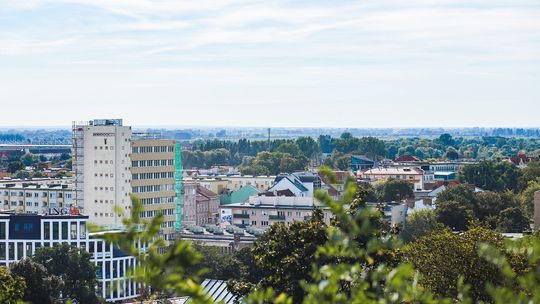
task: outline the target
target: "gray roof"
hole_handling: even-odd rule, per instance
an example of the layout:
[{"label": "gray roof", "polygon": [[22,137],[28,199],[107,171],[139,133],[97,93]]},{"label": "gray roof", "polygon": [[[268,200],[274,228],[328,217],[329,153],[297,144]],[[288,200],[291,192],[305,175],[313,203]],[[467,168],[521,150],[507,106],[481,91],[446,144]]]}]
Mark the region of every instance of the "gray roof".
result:
[{"label": "gray roof", "polygon": [[[221,301],[226,304],[230,304],[234,303],[235,296],[227,290],[227,284],[225,281],[219,280],[205,279],[201,285],[204,289],[204,293],[210,297],[216,303]],[[166,299],[171,303],[176,304],[180,304],[191,303],[190,297],[177,297],[175,298]]]}]

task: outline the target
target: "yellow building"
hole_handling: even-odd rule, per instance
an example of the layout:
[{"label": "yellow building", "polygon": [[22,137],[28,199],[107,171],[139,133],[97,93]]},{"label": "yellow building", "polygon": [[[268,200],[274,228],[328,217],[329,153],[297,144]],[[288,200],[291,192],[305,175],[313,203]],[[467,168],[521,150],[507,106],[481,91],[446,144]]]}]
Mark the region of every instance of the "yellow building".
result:
[{"label": "yellow building", "polygon": [[132,179],[131,184],[133,194],[139,198],[144,207],[144,212],[140,215],[144,219],[150,219],[161,213],[164,217],[164,221],[162,225],[162,231],[166,240],[174,239],[176,215],[176,203],[177,195],[175,185],[175,140],[138,139],[132,141],[131,146],[132,153],[131,158],[132,163],[131,170]]}]

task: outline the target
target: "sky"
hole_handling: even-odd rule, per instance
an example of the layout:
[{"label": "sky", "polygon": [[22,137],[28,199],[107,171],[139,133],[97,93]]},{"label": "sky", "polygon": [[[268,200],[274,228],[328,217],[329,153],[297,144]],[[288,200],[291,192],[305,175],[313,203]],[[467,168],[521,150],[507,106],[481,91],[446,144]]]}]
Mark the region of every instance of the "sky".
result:
[{"label": "sky", "polygon": [[126,124],[141,126],[200,126],[345,127],[358,128],[381,127],[540,127],[540,0],[460,0],[254,1],[225,0],[221,1],[99,0],[0,0],[0,113],[0,126],[69,126],[71,122],[100,118],[123,118]]}]

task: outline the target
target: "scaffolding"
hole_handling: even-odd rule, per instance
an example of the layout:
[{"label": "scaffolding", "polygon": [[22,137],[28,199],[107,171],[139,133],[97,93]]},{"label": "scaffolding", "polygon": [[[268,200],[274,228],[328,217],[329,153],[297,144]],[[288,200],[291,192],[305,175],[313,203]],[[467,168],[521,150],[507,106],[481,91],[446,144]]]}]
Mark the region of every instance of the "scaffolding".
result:
[{"label": "scaffolding", "polygon": [[88,125],[88,122],[75,122],[75,120],[72,124],[72,170],[75,178],[74,179],[75,184],[74,197],[75,206],[81,210],[84,206],[84,127]]},{"label": "scaffolding", "polygon": [[175,147],[175,184],[176,196],[175,203],[176,201],[175,212],[176,216],[175,225],[175,232],[179,232],[182,226],[183,211],[182,184],[182,172],[183,168],[182,163],[182,150],[180,142],[176,142]]}]

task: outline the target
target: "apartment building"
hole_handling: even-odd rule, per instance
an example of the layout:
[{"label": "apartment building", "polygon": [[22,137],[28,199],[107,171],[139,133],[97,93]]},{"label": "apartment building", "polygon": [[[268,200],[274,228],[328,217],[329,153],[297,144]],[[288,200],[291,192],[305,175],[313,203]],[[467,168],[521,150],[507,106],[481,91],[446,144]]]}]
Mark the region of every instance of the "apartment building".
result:
[{"label": "apartment building", "polygon": [[124,126],[121,119],[96,119],[88,122],[73,123],[72,133],[73,167],[75,182],[75,202],[82,212],[89,216],[89,221],[95,224],[103,226],[116,226],[121,225],[122,215],[115,212],[118,208],[122,210],[124,214],[129,215],[131,211],[131,201],[130,196],[131,190],[130,155],[130,142],[132,131],[130,126]]},{"label": "apartment building", "polygon": [[21,182],[21,181],[6,183],[0,183],[0,192],[2,196],[2,210],[7,211],[12,211],[20,213],[49,214],[65,214],[70,212],[70,208],[73,203],[73,184],[69,183],[60,183],[66,180],[60,180],[57,182],[48,179],[48,183],[28,182]]},{"label": "apartment building", "polygon": [[312,215],[314,209],[317,207],[322,209],[325,223],[329,224],[332,215],[330,210],[319,205],[316,200],[312,197],[284,196],[269,196],[262,195],[250,197],[248,202],[227,205],[222,207],[222,214],[232,213],[232,224],[240,227],[244,227],[248,226],[252,227],[265,229],[277,222],[281,222],[290,224],[294,221],[304,221]]},{"label": "apartment building", "polygon": [[162,232],[167,240],[173,239],[176,225],[180,226],[180,215],[181,209],[176,210],[177,204],[181,204],[182,200],[177,194],[181,194],[181,190],[177,185],[177,179],[176,173],[180,171],[180,177],[178,183],[181,183],[181,165],[177,171],[177,168],[175,160],[180,149],[175,140],[151,139],[134,139],[131,143],[131,174],[132,178],[131,183],[132,193],[138,197],[143,205],[144,210],[141,216],[144,219],[150,219],[159,214],[164,215],[164,221],[162,224]]}]

